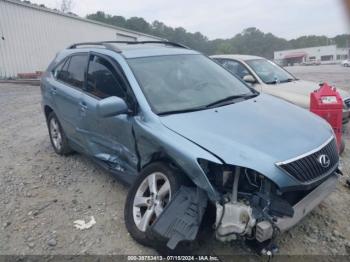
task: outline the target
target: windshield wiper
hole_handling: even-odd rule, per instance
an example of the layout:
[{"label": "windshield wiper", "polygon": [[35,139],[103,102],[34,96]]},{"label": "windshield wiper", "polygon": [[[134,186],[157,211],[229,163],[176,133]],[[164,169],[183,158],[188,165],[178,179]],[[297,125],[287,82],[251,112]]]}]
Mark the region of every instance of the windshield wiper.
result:
[{"label": "windshield wiper", "polygon": [[264,83],[269,84],[277,84],[277,80],[273,80],[271,81],[267,81]]},{"label": "windshield wiper", "polygon": [[231,102],[238,99],[248,99],[254,97],[255,97],[260,93],[254,93],[250,94],[238,95],[229,96],[225,98],[218,100],[207,105],[206,104],[206,108],[211,108],[211,107],[219,105],[227,102]]},{"label": "windshield wiper", "polygon": [[290,78],[280,81],[281,83],[290,82],[294,81],[296,79],[292,78]]},{"label": "windshield wiper", "polygon": [[158,113],[159,116],[172,114],[183,113],[198,111],[207,109],[230,101],[238,99],[243,99],[245,100],[250,98],[255,97],[260,94],[257,92],[255,92],[251,94],[239,95],[230,96],[216,101],[211,103],[204,106],[202,106],[191,108],[175,110],[171,110]]},{"label": "windshield wiper", "polygon": [[288,79],[280,80],[275,80],[264,82],[267,84],[273,84],[282,83],[291,82],[296,80],[298,79],[290,78],[286,78]]},{"label": "windshield wiper", "polygon": [[172,110],[161,112],[157,114],[161,116],[164,115],[174,114],[181,113],[191,112],[207,109],[207,107],[205,106],[200,106],[198,107],[190,108],[186,109]]}]

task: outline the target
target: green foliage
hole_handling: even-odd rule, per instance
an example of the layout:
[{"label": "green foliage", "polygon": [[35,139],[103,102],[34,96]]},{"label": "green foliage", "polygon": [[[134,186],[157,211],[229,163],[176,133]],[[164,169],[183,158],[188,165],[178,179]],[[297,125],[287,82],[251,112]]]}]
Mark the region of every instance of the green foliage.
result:
[{"label": "green foliage", "polygon": [[300,37],[296,39],[288,40],[277,37],[270,33],[265,33],[254,27],[248,28],[244,30],[240,33],[229,39],[220,39],[210,40],[205,36],[199,32],[191,33],[180,27],[175,28],[168,26],[157,20],[150,24],[142,18],[138,17],[133,17],[126,19],[122,16],[112,16],[99,11],[94,14],[87,15],[87,18],[101,22],[148,34],[153,35],[172,41],[181,43],[191,48],[199,51],[208,55],[215,54],[245,54],[256,55],[272,59],[274,51],[298,48],[335,44],[339,47],[345,47],[350,44],[350,35],[339,35],[333,38],[329,38],[325,36],[317,36],[313,35]]}]

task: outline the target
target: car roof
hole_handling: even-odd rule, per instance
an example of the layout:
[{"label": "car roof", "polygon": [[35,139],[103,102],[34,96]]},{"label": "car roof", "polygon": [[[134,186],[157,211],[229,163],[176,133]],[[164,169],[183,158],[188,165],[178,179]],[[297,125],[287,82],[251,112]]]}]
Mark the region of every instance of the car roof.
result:
[{"label": "car roof", "polygon": [[244,61],[258,59],[265,59],[265,58],[257,56],[249,55],[230,54],[224,54],[222,55],[214,55],[209,57],[214,58],[221,58],[232,59]]},{"label": "car roof", "polygon": [[124,49],[122,49],[122,55],[126,58],[130,59],[131,58],[145,57],[154,56],[171,55],[192,54],[199,54],[199,52],[189,49],[173,47],[163,46],[164,47],[154,46],[146,46],[138,48],[135,48],[135,46],[131,46],[133,47],[128,47]]},{"label": "car roof", "polygon": [[119,53],[128,59],[131,58],[168,55],[193,54],[199,54],[199,52],[190,49],[180,44],[170,42],[152,41],[147,41],[143,42],[127,42],[123,43],[117,42],[104,42],[86,43],[74,44],[66,49],[68,53],[72,53],[84,51],[98,51],[102,49],[105,50],[110,50]]}]

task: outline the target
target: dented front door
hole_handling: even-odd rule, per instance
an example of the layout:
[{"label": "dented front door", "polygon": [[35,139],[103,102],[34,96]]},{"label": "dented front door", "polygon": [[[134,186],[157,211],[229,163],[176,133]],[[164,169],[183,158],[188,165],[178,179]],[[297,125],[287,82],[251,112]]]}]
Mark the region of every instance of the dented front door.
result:
[{"label": "dented front door", "polygon": [[91,54],[89,59],[89,63],[86,80],[86,87],[83,93],[81,101],[82,108],[81,113],[82,118],[80,131],[83,135],[85,142],[85,148],[88,154],[105,163],[112,170],[123,176],[129,177],[136,174],[137,162],[137,158],[135,152],[135,143],[132,133],[133,117],[127,114],[123,114],[111,117],[102,117],[98,115],[96,108],[99,100],[112,96],[117,96],[124,99],[124,89],[122,81],[119,78],[115,68],[111,61],[107,58],[99,55]]}]

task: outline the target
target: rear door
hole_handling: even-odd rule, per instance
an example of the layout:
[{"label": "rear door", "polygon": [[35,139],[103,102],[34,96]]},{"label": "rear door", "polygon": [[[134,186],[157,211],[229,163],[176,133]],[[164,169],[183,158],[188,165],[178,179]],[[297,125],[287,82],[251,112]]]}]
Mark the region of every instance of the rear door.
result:
[{"label": "rear door", "polygon": [[81,120],[81,116],[83,108],[80,103],[82,95],[82,89],[84,86],[84,80],[88,57],[88,53],[77,53],[65,59],[64,63],[56,68],[53,73],[56,81],[52,91],[54,94],[54,101],[57,111],[56,113],[66,134],[70,140],[80,146],[82,143],[82,138],[79,132],[78,127]]},{"label": "rear door", "polygon": [[122,174],[136,174],[137,160],[135,149],[135,144],[132,132],[132,128],[133,116],[128,114],[124,114],[112,117],[98,117],[96,109],[97,103],[102,99],[112,96],[116,96],[125,100],[130,108],[134,106],[134,100],[130,94],[130,89],[125,78],[122,73],[121,69],[116,62],[107,56],[94,53],[91,53],[89,59],[86,86],[82,96],[82,102],[86,107],[86,111],[82,119],[82,128],[85,140],[85,145],[91,155],[104,162],[112,169]]}]

